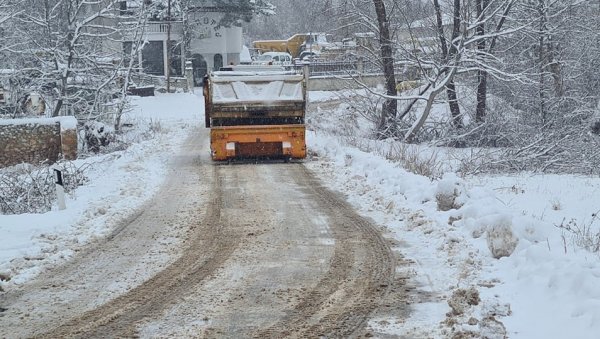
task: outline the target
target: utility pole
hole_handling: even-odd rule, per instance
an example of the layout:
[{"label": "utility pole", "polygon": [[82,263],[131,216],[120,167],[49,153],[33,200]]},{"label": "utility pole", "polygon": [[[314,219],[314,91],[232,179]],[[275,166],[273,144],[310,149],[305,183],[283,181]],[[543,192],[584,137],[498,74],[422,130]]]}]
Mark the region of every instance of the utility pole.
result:
[{"label": "utility pole", "polygon": [[167,45],[166,43],[167,49],[167,59],[166,80],[166,87],[167,93],[170,93],[170,84],[171,62],[171,0],[168,0],[167,17]]}]

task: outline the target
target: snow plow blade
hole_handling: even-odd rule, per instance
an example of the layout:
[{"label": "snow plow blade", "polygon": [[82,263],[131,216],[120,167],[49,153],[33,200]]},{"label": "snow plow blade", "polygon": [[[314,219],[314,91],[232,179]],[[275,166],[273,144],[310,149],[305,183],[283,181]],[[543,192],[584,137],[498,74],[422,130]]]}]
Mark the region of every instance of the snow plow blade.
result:
[{"label": "snow plow blade", "polygon": [[211,132],[211,149],[212,159],[218,161],[237,159],[258,158],[281,159],[302,159],[306,157],[305,134],[305,125],[265,125],[263,126],[234,126],[212,127]]}]

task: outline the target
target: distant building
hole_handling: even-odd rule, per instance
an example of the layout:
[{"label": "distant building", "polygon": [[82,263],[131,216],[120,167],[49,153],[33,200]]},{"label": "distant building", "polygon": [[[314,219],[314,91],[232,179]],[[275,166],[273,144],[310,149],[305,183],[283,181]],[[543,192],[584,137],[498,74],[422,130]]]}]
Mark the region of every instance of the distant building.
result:
[{"label": "distant building", "polygon": [[[242,32],[242,27],[219,27],[219,22],[224,15],[223,10],[215,6],[199,5],[192,8],[188,14],[189,20],[188,25],[190,33],[189,50],[194,69],[194,78],[196,82],[204,76],[208,70],[218,70],[223,66],[231,63],[240,64],[240,56],[243,47]],[[204,4],[202,0],[197,3]]]},{"label": "distant building", "polygon": [[[230,63],[239,64],[242,50],[242,27],[219,27],[219,22],[225,14],[224,10],[206,1],[192,0],[191,5],[186,14],[186,22],[174,15],[172,20],[168,21],[150,20],[145,27],[143,40],[147,41],[142,51],[138,55],[138,62],[141,67],[141,71],[148,74],[165,76],[168,68],[167,47],[167,41],[171,40],[171,63],[170,67],[172,76],[182,76],[186,59],[191,60],[194,71],[194,82],[198,85],[209,70],[217,70]],[[120,8],[122,14],[134,13],[140,1],[133,1],[122,1]],[[132,42],[124,41],[123,46],[124,55],[128,55],[132,47]],[[185,39],[186,31],[189,36]]]}]

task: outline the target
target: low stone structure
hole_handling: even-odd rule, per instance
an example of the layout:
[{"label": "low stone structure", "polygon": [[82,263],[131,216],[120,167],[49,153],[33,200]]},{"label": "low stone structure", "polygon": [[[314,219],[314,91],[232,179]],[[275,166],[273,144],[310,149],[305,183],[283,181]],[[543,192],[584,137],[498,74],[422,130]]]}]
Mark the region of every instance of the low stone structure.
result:
[{"label": "low stone structure", "polygon": [[313,91],[328,91],[348,89],[359,89],[364,87],[362,86],[375,87],[378,85],[383,85],[385,82],[385,78],[381,75],[362,75],[356,77],[356,79],[346,76],[340,76],[336,77],[332,76],[310,76],[308,83],[308,90]]},{"label": "low stone structure", "polygon": [[61,154],[63,159],[74,160],[77,156],[77,120],[73,117],[58,117],[56,118],[24,119],[12,119],[0,120],[0,167],[5,167],[23,163],[41,164],[42,163],[53,163],[60,159]]}]

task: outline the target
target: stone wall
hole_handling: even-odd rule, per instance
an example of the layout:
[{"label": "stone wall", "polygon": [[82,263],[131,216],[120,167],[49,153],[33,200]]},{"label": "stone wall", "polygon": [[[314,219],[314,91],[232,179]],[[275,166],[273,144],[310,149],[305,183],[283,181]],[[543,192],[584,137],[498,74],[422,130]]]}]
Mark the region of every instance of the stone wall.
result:
[{"label": "stone wall", "polygon": [[363,86],[373,87],[384,84],[385,78],[380,75],[363,75],[358,77],[356,82],[353,78],[323,76],[310,76],[308,83],[308,90],[315,91],[328,91],[348,89],[358,89],[363,88]]},{"label": "stone wall", "polygon": [[12,119],[0,120],[0,167],[5,167],[14,165],[25,162],[34,164],[49,163],[53,163],[62,158],[69,160],[74,160],[77,156],[77,140],[76,119],[73,117],[59,117],[61,118],[39,119]]}]

